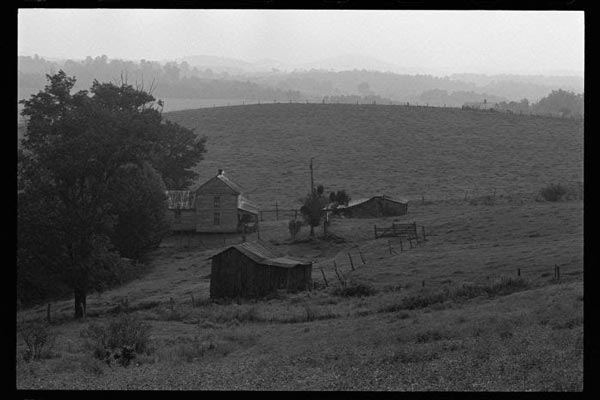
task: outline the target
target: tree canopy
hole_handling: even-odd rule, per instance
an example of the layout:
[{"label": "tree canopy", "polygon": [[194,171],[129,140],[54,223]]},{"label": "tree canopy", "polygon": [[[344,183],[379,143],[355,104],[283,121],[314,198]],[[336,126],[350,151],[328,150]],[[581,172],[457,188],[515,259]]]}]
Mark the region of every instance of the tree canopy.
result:
[{"label": "tree canopy", "polygon": [[122,267],[117,255],[137,258],[140,254],[157,245],[164,234],[165,189],[184,189],[197,174],[191,170],[202,158],[206,139],[196,137],[192,131],[171,123],[165,123],[151,93],[126,84],[100,83],[95,81],[90,89],[71,93],[76,80],[61,71],[54,75],[47,75],[48,83],[44,90],[21,102],[24,106],[22,114],[27,120],[27,130],[18,153],[18,227],[19,231],[18,272],[35,271],[33,259],[44,260],[40,268],[47,268],[75,293],[75,316],[85,313],[85,297],[88,290],[97,288],[114,278],[116,271]]}]

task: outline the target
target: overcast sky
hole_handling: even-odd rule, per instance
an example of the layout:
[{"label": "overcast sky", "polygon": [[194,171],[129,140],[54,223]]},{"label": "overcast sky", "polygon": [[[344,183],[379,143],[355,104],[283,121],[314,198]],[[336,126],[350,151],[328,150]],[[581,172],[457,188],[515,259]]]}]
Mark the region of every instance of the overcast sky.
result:
[{"label": "overcast sky", "polygon": [[18,15],[18,54],[77,59],[106,55],[110,58],[159,60],[174,59],[191,55],[208,55],[234,58],[249,61],[272,59],[288,64],[299,64],[339,55],[360,54],[403,67],[423,67],[429,70],[488,73],[510,72],[525,73],[583,73],[584,55],[584,13],[560,11],[417,11],[237,10],[210,10],[42,9],[20,9]]}]

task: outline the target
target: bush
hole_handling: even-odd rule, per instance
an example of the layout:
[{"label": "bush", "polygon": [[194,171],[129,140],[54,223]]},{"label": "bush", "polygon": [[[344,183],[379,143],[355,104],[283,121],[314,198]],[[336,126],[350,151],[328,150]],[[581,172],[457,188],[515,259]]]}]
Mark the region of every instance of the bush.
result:
[{"label": "bush", "polygon": [[107,325],[95,324],[91,324],[88,328],[81,332],[82,336],[88,340],[88,346],[92,348],[94,357],[104,361],[109,364],[115,359],[121,366],[127,366],[137,353],[143,353],[149,349],[149,326],[130,315],[124,314],[112,320]]},{"label": "bush", "polygon": [[291,220],[290,220],[288,224],[288,229],[290,233],[292,239],[296,239],[295,238],[299,233],[301,229],[302,223],[301,221]]},{"label": "bush", "polygon": [[550,184],[540,190],[540,194],[543,199],[547,201],[551,201],[553,202],[560,201],[567,193],[567,189],[563,185],[557,184]]},{"label": "bush", "polygon": [[21,336],[27,347],[23,355],[24,361],[38,360],[42,358],[49,358],[55,342],[56,336],[50,332],[47,325],[39,323],[28,323],[21,326],[20,332]]}]

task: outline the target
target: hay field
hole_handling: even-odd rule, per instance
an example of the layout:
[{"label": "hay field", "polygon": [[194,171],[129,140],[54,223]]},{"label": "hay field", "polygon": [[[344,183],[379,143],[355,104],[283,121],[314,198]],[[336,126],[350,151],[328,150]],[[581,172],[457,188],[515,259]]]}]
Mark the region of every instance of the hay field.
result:
[{"label": "hay field", "polygon": [[345,189],[353,198],[367,197],[379,193],[411,199],[452,199],[489,194],[531,193],[552,182],[568,182],[583,181],[583,123],[573,120],[473,111],[450,108],[333,104],[264,104],[210,108],[166,113],[165,117],[208,137],[206,159],[200,164],[200,182],[207,180],[221,168],[250,193],[250,198],[266,209],[273,209],[276,200],[280,207],[291,208],[297,206],[297,199],[310,190],[309,160],[313,156],[315,181],[324,185],[327,190]]}]

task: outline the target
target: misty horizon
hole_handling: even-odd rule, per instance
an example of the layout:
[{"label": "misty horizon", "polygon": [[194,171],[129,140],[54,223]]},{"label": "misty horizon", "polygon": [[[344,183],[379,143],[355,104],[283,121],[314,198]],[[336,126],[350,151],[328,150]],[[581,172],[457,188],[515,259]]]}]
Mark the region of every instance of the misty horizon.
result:
[{"label": "misty horizon", "polygon": [[526,12],[484,11],[400,11],[250,10],[80,10],[20,9],[18,17],[18,56],[32,56],[36,54],[48,60],[77,60],[105,55],[109,58],[139,62],[143,59],[158,62],[179,61],[195,57],[222,58],[224,62],[236,62],[267,71],[274,69],[285,71],[319,69],[339,71],[357,69],[406,74],[426,74],[441,76],[463,73],[494,75],[504,74],[558,76],[583,76],[584,12],[530,11]]}]

